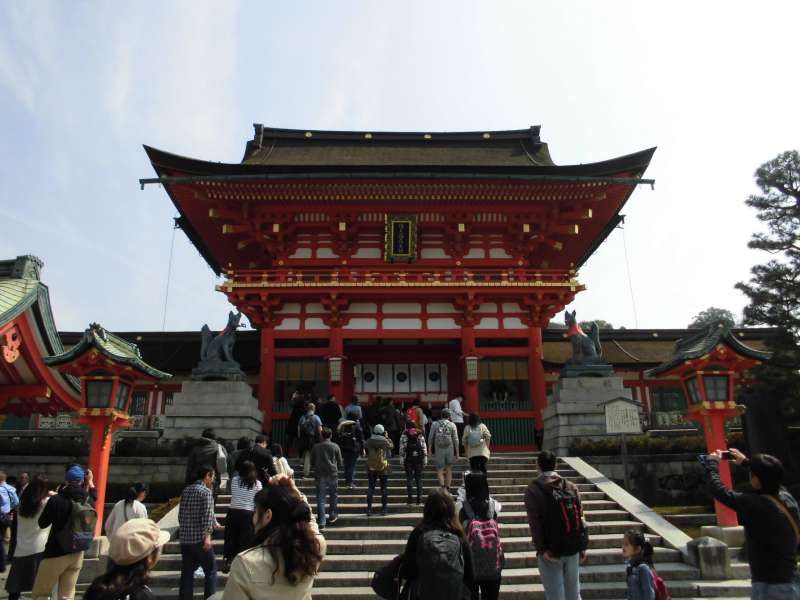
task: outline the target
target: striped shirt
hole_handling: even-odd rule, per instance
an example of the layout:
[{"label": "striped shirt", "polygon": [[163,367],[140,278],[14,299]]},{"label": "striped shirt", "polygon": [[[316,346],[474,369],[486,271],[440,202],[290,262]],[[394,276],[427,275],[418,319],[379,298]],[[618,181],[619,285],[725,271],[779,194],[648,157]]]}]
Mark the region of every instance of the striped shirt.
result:
[{"label": "striped shirt", "polygon": [[262,489],[262,485],[260,481],[256,480],[253,486],[249,490],[237,473],[233,478],[231,484],[231,495],[230,508],[239,510],[254,511],[254,496]]}]

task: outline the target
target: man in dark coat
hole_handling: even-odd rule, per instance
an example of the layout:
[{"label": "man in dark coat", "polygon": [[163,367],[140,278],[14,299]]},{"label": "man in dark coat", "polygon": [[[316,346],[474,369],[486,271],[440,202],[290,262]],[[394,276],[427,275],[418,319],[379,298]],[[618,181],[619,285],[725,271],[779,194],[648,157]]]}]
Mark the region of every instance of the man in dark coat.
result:
[{"label": "man in dark coat", "polygon": [[255,465],[258,476],[262,483],[262,485],[266,485],[268,478],[277,474],[272,454],[267,447],[267,437],[262,434],[256,436],[254,446],[248,450],[242,451],[237,460],[234,469],[239,472],[243,462],[250,461]]},{"label": "man in dark coat", "polygon": [[218,486],[224,474],[227,477],[227,453],[219,443],[213,429],[209,428],[201,432],[201,437],[194,440],[194,446],[188,457],[185,474],[185,484],[189,485],[195,482],[199,466],[208,465],[213,466],[215,470],[215,481]]}]

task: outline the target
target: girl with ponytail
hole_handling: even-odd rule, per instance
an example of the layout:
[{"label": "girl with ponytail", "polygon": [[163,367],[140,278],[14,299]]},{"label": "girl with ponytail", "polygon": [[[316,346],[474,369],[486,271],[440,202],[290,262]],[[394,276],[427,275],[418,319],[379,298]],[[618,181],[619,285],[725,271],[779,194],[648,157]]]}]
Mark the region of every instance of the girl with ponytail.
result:
[{"label": "girl with ponytail", "polygon": [[293,480],[284,475],[278,475],[271,478],[267,486],[255,496],[253,520],[255,535],[253,547],[240,553],[233,561],[223,600],[310,600],[314,579],[326,552],[326,542],[320,533],[305,496],[297,490]]},{"label": "girl with ponytail", "polygon": [[626,578],[628,590],[628,600],[656,600],[656,587],[653,566],[653,548],[651,544],[639,530],[629,530],[624,535],[622,551],[626,561]]}]

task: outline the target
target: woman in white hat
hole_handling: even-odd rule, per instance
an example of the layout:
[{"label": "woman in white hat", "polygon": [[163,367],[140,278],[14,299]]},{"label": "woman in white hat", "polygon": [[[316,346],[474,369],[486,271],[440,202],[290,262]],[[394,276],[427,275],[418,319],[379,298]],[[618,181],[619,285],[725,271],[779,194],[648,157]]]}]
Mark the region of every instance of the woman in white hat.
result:
[{"label": "woman in white hat", "polygon": [[155,596],[148,586],[150,572],[160,557],[162,547],[170,538],[169,533],[160,529],[156,523],[149,519],[136,518],[127,521],[116,529],[109,539],[109,556],[115,565],[109,572],[95,579],[84,595],[84,600],[114,600],[126,598],[130,600],[157,600]]}]

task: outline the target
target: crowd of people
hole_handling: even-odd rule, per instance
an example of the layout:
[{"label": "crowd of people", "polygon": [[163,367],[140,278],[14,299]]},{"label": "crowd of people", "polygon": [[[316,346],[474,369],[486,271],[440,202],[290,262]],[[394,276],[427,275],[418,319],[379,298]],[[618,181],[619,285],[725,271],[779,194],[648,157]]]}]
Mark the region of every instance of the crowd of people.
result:
[{"label": "crowd of people", "polygon": [[[240,439],[229,453],[211,429],[204,430],[187,459],[186,485],[181,495],[178,518],[181,561],[179,599],[193,599],[195,578],[203,578],[203,596],[228,599],[307,599],[326,552],[325,529],[337,523],[340,470],[349,489],[357,489],[359,459],[363,457],[367,516],[372,517],[376,487],[381,489],[380,515],[388,511],[388,481],[393,455],[397,455],[406,478],[407,504],[423,505],[421,521],[410,531],[403,553],[375,574],[372,588],[412,600],[496,600],[499,596],[505,559],[499,524],[502,505],[491,493],[487,474],[492,434],[476,413],[464,414],[457,397],[432,421],[416,401],[400,412],[400,433],[370,419],[379,412],[363,410],[356,399],[342,410],[332,397],[319,403],[304,402],[292,437],[295,448],[271,444],[265,435]],[[72,463],[54,491],[43,476],[10,478],[0,471],[0,572],[11,564],[5,587],[11,600],[30,590],[34,599],[49,598],[57,586],[59,599],[72,600],[85,553],[94,535],[96,492],[90,472]],[[729,450],[734,462],[749,469],[752,492],[740,493],[726,488],[717,474],[721,451],[702,458],[714,497],[737,512],[745,531],[752,577],[752,599],[800,599],[796,556],[800,545],[800,511],[794,498],[782,487],[783,469],[777,458],[759,454],[748,460],[739,450]],[[586,560],[589,537],[577,486],[557,473],[557,456],[545,450],[537,455],[538,476],[528,485],[522,497],[542,583],[548,600],[580,600],[580,565]],[[110,543],[106,573],[95,579],[83,596],[88,600],[149,600],[156,597],[149,586],[150,576],[170,535],[150,519],[144,502],[150,488],[139,481],[112,507],[103,526]],[[641,530],[626,531],[621,547],[629,600],[660,600],[669,594],[653,563],[653,548]],[[297,486],[285,454],[295,449],[302,458],[304,478],[313,479],[316,492],[315,509]],[[229,574],[224,593],[217,594],[217,555],[213,544],[214,533],[224,529],[221,569]],[[435,466],[439,485],[424,494],[421,474],[429,461]],[[230,492],[230,504],[223,523],[217,522],[215,500],[222,489]],[[453,465],[463,457],[470,463],[457,487],[453,488]],[[2,540],[8,532],[8,557]]]}]

